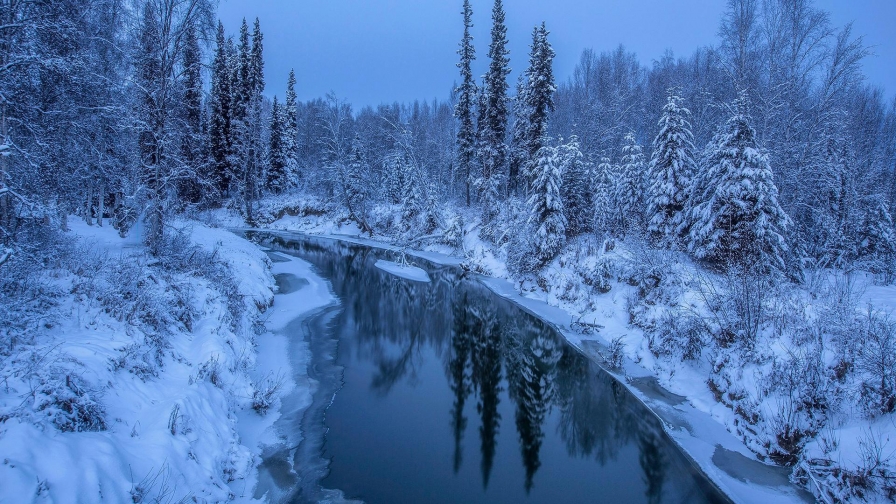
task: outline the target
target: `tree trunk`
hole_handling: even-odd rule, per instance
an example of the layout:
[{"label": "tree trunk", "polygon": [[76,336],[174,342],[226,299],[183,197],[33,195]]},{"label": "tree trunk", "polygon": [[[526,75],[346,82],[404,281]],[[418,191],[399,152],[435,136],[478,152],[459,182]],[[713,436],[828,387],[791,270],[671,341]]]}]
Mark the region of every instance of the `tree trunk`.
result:
[{"label": "tree trunk", "polygon": [[92,208],[93,186],[94,186],[93,181],[89,181],[87,185],[86,204],[84,210],[84,219],[88,226],[93,226],[92,217]]},{"label": "tree trunk", "polygon": [[98,194],[97,209],[98,224],[101,228],[103,225],[103,221],[105,210],[104,202],[106,193],[105,190],[105,184],[101,182],[100,187]]}]

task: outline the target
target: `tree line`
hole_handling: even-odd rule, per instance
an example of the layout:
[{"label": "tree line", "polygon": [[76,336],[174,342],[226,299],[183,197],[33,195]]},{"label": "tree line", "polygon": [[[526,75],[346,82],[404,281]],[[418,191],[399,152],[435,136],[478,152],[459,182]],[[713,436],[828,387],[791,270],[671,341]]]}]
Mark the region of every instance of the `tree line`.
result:
[{"label": "tree line", "polygon": [[243,23],[236,38],[229,37],[209,0],[62,0],[50,3],[14,0],[0,4],[0,58],[0,236],[4,261],[27,250],[33,237],[64,225],[70,213],[102,226],[104,216],[124,235],[142,218],[150,247],[162,241],[167,219],[178,212],[225,206],[238,210],[250,224],[256,224],[259,199],[285,193],[311,194],[330,200],[364,231],[383,231],[383,213],[396,213],[401,223],[388,229],[390,233],[428,235],[451,228],[450,209],[474,208],[484,238],[525,252],[511,264],[526,271],[548,263],[570,239],[585,232],[614,237],[645,236],[657,246],[683,249],[710,264],[753,263],[797,277],[804,267],[864,268],[893,277],[896,248],[892,218],[896,203],[896,104],[863,79],[861,64],[870,51],[848,25],[838,30],[810,0],[730,0],[719,28],[720,43],[681,58],[667,53],[647,67],[622,47],[603,53],[585,50],[571,78],[558,84],[551,69],[554,56],[545,24],[533,27],[528,64],[511,92],[504,5],[498,0],[492,4],[487,73],[478,80],[473,74],[472,4],[463,1],[458,80],[445,100],[365,107],[357,111],[333,94],[300,103],[295,92],[301,75],[291,72],[284,100],[266,98],[261,23]]}]

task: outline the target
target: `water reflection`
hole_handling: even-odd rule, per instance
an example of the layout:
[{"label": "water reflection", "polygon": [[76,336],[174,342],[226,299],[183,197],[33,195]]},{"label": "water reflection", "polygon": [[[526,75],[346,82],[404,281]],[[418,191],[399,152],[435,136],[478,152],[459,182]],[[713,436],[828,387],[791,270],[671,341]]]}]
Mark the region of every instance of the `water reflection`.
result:
[{"label": "water reflection", "polygon": [[[457,501],[507,502],[532,501],[725,502],[668,440],[658,421],[613,380],[564,341],[552,328],[450,268],[429,267],[432,284],[404,280],[374,268],[372,264],[387,253],[325,240],[290,241],[272,237],[268,245],[293,253],[315,265],[331,283],[344,306],[329,327],[339,342],[339,360],[346,369],[345,384],[328,413],[327,454],[333,458],[326,484],[371,502]],[[402,437],[425,440],[427,445],[403,451],[402,439],[380,440],[396,424]],[[464,465],[477,460],[479,474],[475,485]],[[420,396],[428,403],[442,404],[441,414],[410,399]],[[469,450],[477,433],[478,453]],[[510,456],[517,452],[517,469],[513,469]],[[362,438],[351,431],[368,429]],[[476,435],[467,431],[474,422]],[[407,481],[406,472],[419,481]]]}]

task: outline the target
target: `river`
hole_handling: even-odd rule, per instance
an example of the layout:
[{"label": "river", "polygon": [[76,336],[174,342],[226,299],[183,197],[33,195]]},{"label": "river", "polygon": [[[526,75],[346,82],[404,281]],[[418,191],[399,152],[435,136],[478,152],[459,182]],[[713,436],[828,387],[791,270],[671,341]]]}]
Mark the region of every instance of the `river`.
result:
[{"label": "river", "polygon": [[267,454],[262,468],[296,468],[289,477],[274,478],[282,488],[268,495],[281,495],[286,502],[355,499],[370,503],[570,503],[585,502],[638,503],[729,502],[664,433],[660,421],[611,376],[565,341],[551,326],[491,291],[478,280],[456,268],[416,261],[431,277],[430,283],[400,278],[373,266],[378,259],[392,259],[392,252],[320,238],[284,238],[261,233],[254,236],[270,249],[306,260],[331,284],[340,304],[319,312],[293,329],[295,338],[307,338],[313,355],[307,374],[317,382],[313,404],[300,417],[280,424],[281,429],[301,429],[299,446]]}]

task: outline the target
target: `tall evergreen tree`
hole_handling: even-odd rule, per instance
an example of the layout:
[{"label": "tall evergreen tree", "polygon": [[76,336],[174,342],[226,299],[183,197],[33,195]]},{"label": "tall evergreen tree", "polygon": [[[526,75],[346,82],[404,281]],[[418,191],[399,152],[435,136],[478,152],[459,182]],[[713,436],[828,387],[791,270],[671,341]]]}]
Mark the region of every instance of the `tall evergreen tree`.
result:
[{"label": "tall evergreen tree", "polygon": [[405,165],[410,162],[405,153],[399,150],[395,150],[387,155],[383,163],[383,169],[385,177],[383,184],[384,193],[387,203],[394,205],[400,204],[403,200],[408,170]]},{"label": "tall evergreen tree", "polygon": [[495,0],[492,15],[493,24],[488,55],[490,59],[489,69],[485,77],[485,99],[484,122],[481,126],[480,151],[480,159],[482,166],[482,179],[480,185],[481,202],[483,206],[484,223],[489,226],[497,214],[498,190],[506,161],[507,149],[505,142],[507,123],[507,77],[510,73],[506,34],[505,15],[501,0]]},{"label": "tall evergreen tree", "polygon": [[238,46],[237,47],[237,57],[234,68],[235,73],[233,83],[233,100],[234,120],[244,122],[248,114],[253,90],[252,76],[253,78],[251,54],[252,49],[249,34],[248,25],[244,17],[240,29]]},{"label": "tall evergreen tree", "polygon": [[[540,27],[534,28],[530,57],[530,65],[526,73],[526,91],[523,98],[525,105],[521,111],[527,114],[524,123],[524,132],[525,150],[528,162],[532,162],[542,146],[542,140],[547,131],[548,114],[554,110],[553,95],[556,90],[552,68],[553,60],[555,53],[547,39],[548,33],[543,22]],[[516,186],[517,173],[510,173],[511,187]]]},{"label": "tall evergreen tree", "polygon": [[185,36],[181,80],[182,94],[182,116],[183,126],[182,149],[182,157],[188,173],[178,185],[178,191],[181,202],[198,203],[202,196],[202,187],[205,182],[204,163],[202,159],[201,147],[202,139],[202,81],[201,72],[202,68],[201,53],[195,23],[187,27]]},{"label": "tall evergreen tree", "polygon": [[365,233],[372,231],[366,220],[368,191],[367,179],[369,171],[369,167],[364,155],[364,151],[360,136],[356,135],[352,144],[349,162],[343,177],[342,188],[344,202],[349,214],[349,218],[357,223]]},{"label": "tall evergreen tree", "polygon": [[595,212],[593,223],[597,231],[614,234],[617,230],[615,220],[617,209],[615,200],[616,184],[615,185],[617,169],[608,157],[602,157],[598,165],[594,191],[594,204]]},{"label": "tall evergreen tree", "polygon": [[538,153],[537,162],[532,166],[530,174],[532,180],[531,195],[528,201],[530,209],[529,223],[536,228],[534,240],[536,259],[540,265],[546,264],[558,254],[565,243],[567,225],[561,193],[562,178],[557,150],[553,147],[545,145]]},{"label": "tall evergreen tree", "polygon": [[472,19],[472,9],[469,0],[464,0],[463,12],[464,22],[464,32],[458,53],[460,57],[460,61],[457,65],[460,70],[462,82],[456,90],[458,100],[455,106],[454,115],[459,124],[456,138],[458,157],[459,170],[464,179],[466,206],[471,204],[472,167],[476,154],[476,131],[474,121],[474,108],[478,96],[477,87],[472,72],[472,63],[475,59],[475,49],[473,45],[473,38],[470,30],[473,26]]},{"label": "tall evergreen tree", "polygon": [[243,197],[246,207],[246,214],[247,222],[252,224],[254,220],[253,213],[253,206],[259,192],[259,186],[261,182],[263,161],[262,132],[262,95],[265,85],[263,70],[263,37],[257,17],[254,24],[252,39],[252,45],[249,51],[247,70],[242,71],[248,74],[244,84],[247,94],[247,106],[245,123],[246,145],[246,160],[243,186],[244,190]]},{"label": "tall evergreen tree", "polygon": [[574,135],[566,144],[562,144],[558,148],[562,181],[561,192],[564,210],[567,221],[567,235],[571,237],[591,230],[593,219],[592,212],[593,208],[592,201],[593,187],[592,172],[580,149],[578,138]]},{"label": "tall evergreen tree", "polygon": [[141,160],[141,180],[147,189],[149,204],[146,216],[147,226],[146,241],[153,253],[157,253],[163,242],[165,206],[164,182],[165,176],[165,148],[166,106],[163,94],[166,80],[163,69],[159,14],[153,2],[147,1],[144,5],[141,21],[140,43],[137,67],[139,85],[142,92],[138,113],[140,127],[139,132],[139,141]]},{"label": "tall evergreen tree", "polygon": [[[518,78],[516,89],[516,94],[512,100],[513,124],[511,128],[511,138],[509,151],[508,172],[512,184],[523,175],[528,174],[527,162],[532,159],[528,152],[529,116],[527,95],[528,87],[527,75],[523,73]],[[517,182],[512,189],[529,189],[529,180],[522,184]],[[516,187],[522,185],[523,187]]]},{"label": "tall evergreen tree", "polygon": [[216,51],[212,67],[212,79],[210,100],[211,104],[209,127],[209,136],[210,152],[214,166],[214,175],[213,180],[218,191],[221,196],[226,196],[229,188],[231,177],[230,157],[232,150],[232,74],[230,66],[227,44],[223,24],[219,22],[216,37]]},{"label": "tall evergreen tree", "polygon": [[669,90],[668,99],[659,122],[660,130],[654,141],[654,151],[650,162],[647,195],[647,210],[648,228],[657,242],[668,245],[676,242],[685,225],[684,212],[693,166],[693,153],[692,136],[687,118],[690,112],[679,105],[681,100],[674,90]]},{"label": "tall evergreen tree", "polygon": [[256,18],[253,26],[252,43],[252,47],[250,57],[250,85],[253,98],[259,98],[262,94],[265,88],[264,71],[263,46],[263,34],[260,27],[260,20]]},{"label": "tall evergreen tree", "polygon": [[254,206],[258,193],[259,178],[261,174],[263,150],[261,146],[262,98],[261,94],[264,88],[262,42],[260,27],[257,19],[251,40],[247,23],[244,18],[240,30],[237,52],[237,65],[234,70],[233,109],[232,131],[233,143],[231,162],[240,200],[247,222],[252,224],[254,217]]},{"label": "tall evergreen tree", "polygon": [[272,192],[276,194],[281,193],[286,186],[288,181],[286,170],[286,156],[283,139],[284,125],[283,127],[284,114],[276,96],[275,95],[272,105],[269,137],[268,161],[266,179],[266,187]]},{"label": "tall evergreen tree", "polygon": [[296,79],[294,70],[290,70],[285,97],[285,106],[283,110],[283,130],[282,141],[285,154],[286,169],[290,183],[294,185],[298,182],[298,162],[299,158],[298,133],[298,118],[297,97],[295,89]]},{"label": "tall evergreen tree", "polygon": [[696,257],[722,264],[757,264],[761,267],[784,269],[784,257],[787,250],[784,234],[790,220],[778,203],[778,193],[767,156],[756,147],[755,133],[748,121],[746,97],[743,93],[736,103],[736,113],[729,121],[723,133],[718,135],[707,164],[704,181],[697,186],[703,188],[699,201],[692,211],[689,249]]},{"label": "tall evergreen tree", "polygon": [[635,139],[634,134],[630,132],[624,137],[622,149],[622,157],[618,175],[619,178],[616,187],[615,201],[618,206],[619,224],[624,233],[641,225],[643,212],[643,182],[645,174],[645,163],[642,148]]}]

